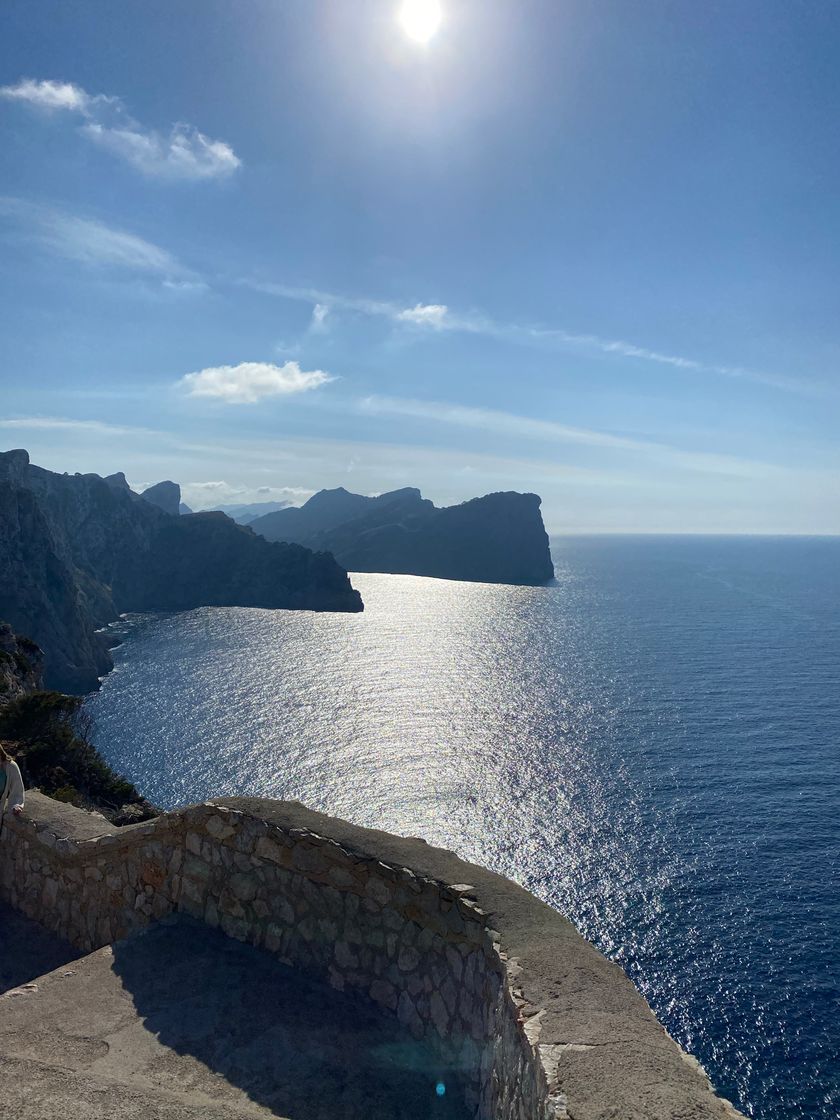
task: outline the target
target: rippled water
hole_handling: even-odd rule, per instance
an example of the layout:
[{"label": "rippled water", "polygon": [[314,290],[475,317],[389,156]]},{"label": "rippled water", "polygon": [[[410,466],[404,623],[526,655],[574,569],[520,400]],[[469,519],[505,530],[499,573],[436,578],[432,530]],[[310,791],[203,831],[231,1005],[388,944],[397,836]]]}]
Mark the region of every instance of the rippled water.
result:
[{"label": "rippled water", "polygon": [[153,800],[166,807],[232,792],[292,798],[363,824],[420,836],[516,878],[573,919],[584,934],[627,969],[673,1035],[702,1060],[720,1091],[760,1120],[829,1120],[840,1113],[840,539],[601,538],[554,541],[557,586],[536,589],[464,584],[401,576],[355,575],[366,604],[363,616],[216,609],[130,620],[114,671],[91,701],[100,749]]}]

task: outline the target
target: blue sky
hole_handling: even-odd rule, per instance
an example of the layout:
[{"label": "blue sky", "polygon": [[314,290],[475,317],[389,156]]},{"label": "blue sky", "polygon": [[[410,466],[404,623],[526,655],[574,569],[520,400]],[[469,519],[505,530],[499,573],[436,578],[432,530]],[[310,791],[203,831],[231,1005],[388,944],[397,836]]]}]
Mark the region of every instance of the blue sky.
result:
[{"label": "blue sky", "polygon": [[0,277],[1,285],[0,447],[27,446],[36,462],[56,470],[125,471],[135,486],[174,477],[192,505],[292,497],[337,484],[369,494],[412,483],[443,505],[500,488],[537,491],[551,531],[840,532],[840,314],[840,6],[832,3],[442,0],[440,29],[423,45],[405,33],[398,0],[123,0],[119,3],[5,0],[0,13]]}]

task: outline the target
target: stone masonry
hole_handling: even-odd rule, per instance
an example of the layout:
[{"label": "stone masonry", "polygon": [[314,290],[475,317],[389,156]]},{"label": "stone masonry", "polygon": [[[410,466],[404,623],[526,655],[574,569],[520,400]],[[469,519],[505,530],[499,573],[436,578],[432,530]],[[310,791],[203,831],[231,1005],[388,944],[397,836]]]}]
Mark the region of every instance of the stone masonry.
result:
[{"label": "stone masonry", "polygon": [[416,1037],[432,1044],[466,1087],[467,1102],[478,1120],[553,1120],[616,1117],[655,1120],[730,1120],[739,1114],[713,1092],[702,1070],[673,1042],[620,969],[606,961],[565,919],[511,882],[422,842],[359,828],[290,803],[234,798],[192,806],[125,828],[36,794],[28,794],[26,817],[6,819],[0,844],[0,897],[85,951],[122,939],[171,913],[183,912],[332,984],[335,989],[360,992],[394,1015]]}]

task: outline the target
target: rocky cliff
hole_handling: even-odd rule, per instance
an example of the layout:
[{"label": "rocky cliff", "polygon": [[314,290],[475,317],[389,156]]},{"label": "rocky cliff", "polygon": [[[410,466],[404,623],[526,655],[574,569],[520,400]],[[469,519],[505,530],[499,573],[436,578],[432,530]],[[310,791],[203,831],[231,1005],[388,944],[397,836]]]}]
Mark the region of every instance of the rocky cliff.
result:
[{"label": "rocky cliff", "polygon": [[288,509],[253,521],[250,527],[270,540],[294,540],[310,548],[332,552],[340,564],[352,571],[404,573],[480,582],[523,584],[541,584],[553,578],[553,568],[538,495],[509,492],[492,494],[440,510],[411,487],[371,498],[352,494],[341,488],[318,493],[300,509]]},{"label": "rocky cliff", "polygon": [[42,651],[33,641],[15,633],[10,625],[0,621],[0,706],[9,701],[40,688],[42,683],[43,659]]},{"label": "rocky cliff", "polygon": [[151,503],[172,516],[179,516],[181,501],[180,486],[172,481],[166,480],[152,486],[143,491],[140,496],[146,501]]},{"label": "rocky cliff", "polygon": [[422,497],[417,488],[405,488],[372,497],[352,493],[341,487],[319,491],[301,507],[292,507],[260,517],[250,522],[253,529],[270,540],[293,542],[303,544],[317,535],[369,516],[387,511],[391,520],[425,509],[434,509],[433,504]]},{"label": "rocky cliff", "polygon": [[204,605],[254,606],[359,611],[363,606],[347,575],[329,555],[314,555],[301,547],[269,543],[222,515],[172,516],[132,492],[122,476],[58,475],[30,464],[27,452],[20,450],[0,454],[0,615],[44,649],[46,682],[67,692],[89,691],[112,663],[98,630],[127,610],[188,609]]}]

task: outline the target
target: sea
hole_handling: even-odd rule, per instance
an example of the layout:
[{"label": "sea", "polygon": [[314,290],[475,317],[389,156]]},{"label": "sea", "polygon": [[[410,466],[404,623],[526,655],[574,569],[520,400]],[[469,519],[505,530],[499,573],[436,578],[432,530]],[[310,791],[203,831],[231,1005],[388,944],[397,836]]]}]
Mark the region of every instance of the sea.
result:
[{"label": "sea", "polygon": [[555,582],[538,588],[473,584],[407,576],[354,574],[366,608],[361,615],[209,608],[180,614],[131,616],[121,621],[115,669],[87,701],[101,753],[154,803],[166,809],[220,795],[249,794],[296,800],[364,825],[421,837],[517,880],[564,914],[636,983],[670,1033],[703,1064],[718,1091],[759,1120],[836,1120],[840,1108],[840,538],[606,537],[554,538]]}]

